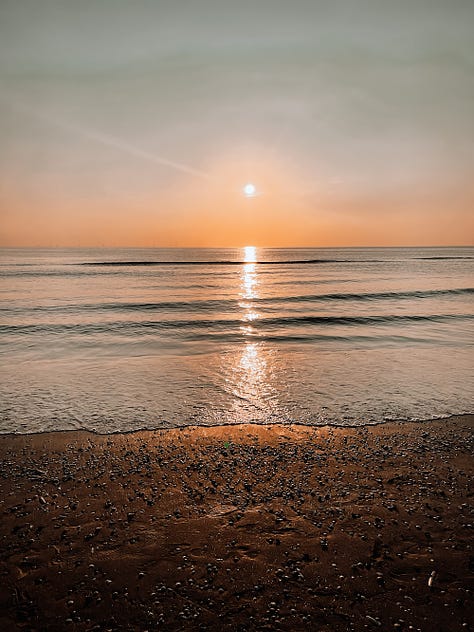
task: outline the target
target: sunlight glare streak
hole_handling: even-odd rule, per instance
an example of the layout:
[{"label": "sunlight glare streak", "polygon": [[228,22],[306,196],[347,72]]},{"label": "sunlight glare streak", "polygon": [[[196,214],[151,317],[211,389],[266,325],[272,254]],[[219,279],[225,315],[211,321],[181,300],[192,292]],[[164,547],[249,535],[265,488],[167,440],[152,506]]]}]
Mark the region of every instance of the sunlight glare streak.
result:
[{"label": "sunlight glare streak", "polygon": [[[242,297],[245,299],[254,299],[258,297],[256,290],[257,282],[256,267],[256,263],[248,263],[243,266],[242,273]],[[253,307],[251,304],[245,307],[248,309]]]},{"label": "sunlight glare streak", "polygon": [[257,312],[253,311],[248,311],[248,312],[244,314],[244,320],[248,321],[252,321],[258,319],[260,316]]},{"label": "sunlight glare streak", "polygon": [[261,357],[258,351],[258,343],[247,343],[241,357],[240,364],[241,368],[248,372],[248,375],[250,383],[255,383],[263,378],[266,365],[265,359]]},{"label": "sunlight glare streak", "polygon": [[244,249],[244,262],[247,263],[256,263],[256,247],[252,246],[245,246]]},{"label": "sunlight glare streak", "polygon": [[[256,248],[252,246],[248,246],[244,248],[244,260],[246,263],[242,266],[241,281],[241,296],[243,300],[239,304],[243,311],[241,320],[249,324],[261,316],[255,309],[252,299],[258,298],[257,288],[258,284],[256,258]],[[255,334],[255,332],[250,325],[240,327],[242,332],[245,336],[249,336]]]}]

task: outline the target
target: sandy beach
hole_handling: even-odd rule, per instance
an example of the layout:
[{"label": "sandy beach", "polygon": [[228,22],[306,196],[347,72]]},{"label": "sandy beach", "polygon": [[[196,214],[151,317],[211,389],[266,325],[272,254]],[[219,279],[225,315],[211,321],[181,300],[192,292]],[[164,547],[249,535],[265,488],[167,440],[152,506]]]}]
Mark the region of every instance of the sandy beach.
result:
[{"label": "sandy beach", "polygon": [[1,539],[0,626],[2,630],[292,630],[395,630],[448,631],[472,629],[474,618],[472,603],[474,556],[472,552],[472,434],[474,415],[434,421],[351,428],[288,426],[218,426],[103,436],[82,432],[0,437],[0,489]]}]

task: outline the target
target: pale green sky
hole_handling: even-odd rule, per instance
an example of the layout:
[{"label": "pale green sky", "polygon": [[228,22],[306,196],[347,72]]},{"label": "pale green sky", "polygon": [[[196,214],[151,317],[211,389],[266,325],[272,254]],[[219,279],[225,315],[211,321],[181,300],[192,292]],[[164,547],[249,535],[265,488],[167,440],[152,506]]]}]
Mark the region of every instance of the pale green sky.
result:
[{"label": "pale green sky", "polygon": [[[0,245],[237,245],[254,242],[264,245],[464,244],[471,240],[474,194],[474,2],[470,0],[346,0],[342,1],[298,0],[169,0],[1,0],[0,11]],[[250,179],[262,194],[248,205],[239,190]]]}]

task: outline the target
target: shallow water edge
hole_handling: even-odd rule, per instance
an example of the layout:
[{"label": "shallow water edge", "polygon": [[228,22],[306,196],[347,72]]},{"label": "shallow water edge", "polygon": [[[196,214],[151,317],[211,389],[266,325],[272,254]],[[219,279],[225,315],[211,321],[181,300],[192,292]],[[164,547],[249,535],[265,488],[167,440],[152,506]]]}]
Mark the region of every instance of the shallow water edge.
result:
[{"label": "shallow water edge", "polygon": [[304,431],[330,429],[362,429],[371,427],[416,424],[422,425],[442,421],[468,421],[474,424],[474,411],[446,416],[426,418],[394,419],[356,423],[346,423],[330,422],[319,424],[299,422],[277,422],[271,423],[243,422],[212,424],[199,424],[191,423],[178,426],[170,426],[151,428],[144,428],[106,432],[88,429],[65,429],[25,432],[12,432],[0,433],[0,441],[9,437],[36,437],[59,436],[63,437],[70,436],[89,435],[99,437],[114,437],[136,435],[143,433],[164,433],[168,434],[177,431],[219,430],[225,428],[241,429],[245,428],[278,429],[288,429],[292,428]]}]

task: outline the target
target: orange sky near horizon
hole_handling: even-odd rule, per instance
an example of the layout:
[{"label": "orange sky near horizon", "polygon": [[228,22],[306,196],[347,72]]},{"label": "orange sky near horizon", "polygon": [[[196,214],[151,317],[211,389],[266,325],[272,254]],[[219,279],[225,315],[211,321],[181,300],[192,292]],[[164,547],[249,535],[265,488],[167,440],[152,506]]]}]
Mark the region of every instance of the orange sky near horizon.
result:
[{"label": "orange sky near horizon", "polygon": [[[43,207],[32,214],[31,209],[35,204],[33,192],[25,200],[13,200],[4,204],[0,242],[1,247],[240,247],[250,244],[261,247],[414,246],[471,246],[474,233],[473,195],[469,189],[456,192],[432,189],[428,192],[381,190],[368,194],[364,190],[354,192],[353,187],[341,181],[331,183],[317,182],[311,187],[294,171],[267,163],[266,168],[254,169],[255,178],[239,178],[243,171],[230,164],[229,170],[216,169],[214,178],[200,180],[186,176],[174,178],[166,189],[102,196],[49,195],[41,201]],[[246,197],[242,189],[246,182],[253,182],[257,189],[256,197]]]},{"label": "orange sky near horizon", "polygon": [[115,205],[108,216],[95,217],[96,211],[92,205],[88,211],[70,208],[73,212],[71,219],[65,219],[63,211],[48,210],[49,224],[46,228],[44,215],[38,222],[19,212],[2,219],[0,247],[240,247],[251,244],[260,247],[304,247],[397,246],[471,246],[474,228],[470,207],[459,222],[445,216],[438,223],[424,222],[411,212],[402,210],[388,218],[380,215],[370,222],[370,228],[363,221],[360,214],[320,211],[310,217],[304,212],[295,222],[293,209],[263,207],[262,201],[253,200],[245,207],[241,204],[234,204],[235,211],[227,209],[224,215],[220,206],[187,216],[184,210],[175,212],[176,221],[163,223],[161,218],[154,219],[151,212],[146,212],[147,218],[137,219],[135,213],[127,208],[125,213]]}]

